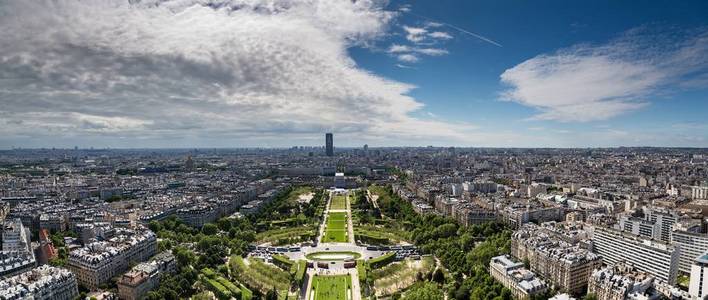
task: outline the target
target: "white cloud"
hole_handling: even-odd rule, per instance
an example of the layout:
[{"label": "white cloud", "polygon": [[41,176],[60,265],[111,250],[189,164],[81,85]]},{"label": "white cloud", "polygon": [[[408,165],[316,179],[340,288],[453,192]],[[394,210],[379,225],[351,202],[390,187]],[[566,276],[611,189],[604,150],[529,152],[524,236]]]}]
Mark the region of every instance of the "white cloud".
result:
[{"label": "white cloud", "polygon": [[415,69],[414,67],[406,65],[400,64],[396,64],[397,67],[404,69]]},{"label": "white cloud", "polygon": [[402,54],[397,56],[397,59],[402,62],[413,63],[418,61],[419,59],[416,55],[410,54]]},{"label": "white cloud", "polygon": [[428,34],[428,36],[433,37],[431,38],[446,40],[454,38],[448,33],[446,32],[436,31]]},{"label": "white cloud", "polygon": [[120,137],[169,140],[206,137],[221,141],[288,136],[295,139],[329,130],[339,133],[401,140],[423,136],[438,140],[464,139],[464,132],[471,126],[418,119],[410,115],[424,105],[407,95],[414,86],[386,79],[359,68],[347,53],[347,48],[383,37],[394,13],[386,11],[375,1],[281,1],[277,0],[209,1],[209,5],[201,5],[202,1],[147,1],[131,3],[121,0],[71,1],[32,1],[14,0],[0,2],[0,94],[0,142],[63,136],[83,139]]},{"label": "white cloud", "polygon": [[411,52],[412,50],[412,48],[408,46],[404,45],[395,44],[391,45],[387,51],[389,53],[394,53]]},{"label": "white cloud", "polygon": [[437,56],[444,55],[449,53],[447,50],[438,48],[425,48],[413,47],[405,45],[394,44],[389,47],[387,53],[391,54],[395,54],[401,56],[397,54],[406,53],[411,55],[415,53],[422,54],[430,56]]},{"label": "white cloud", "polygon": [[642,30],[633,30],[605,45],[579,45],[550,54],[539,55],[507,70],[501,76],[501,81],[511,87],[502,94],[503,99],[517,102],[524,105],[536,108],[541,112],[531,119],[571,122],[582,122],[609,119],[645,107],[659,93],[677,84],[680,78],[698,73],[705,73],[708,67],[708,34],[704,32],[697,35],[691,34],[681,41],[674,41],[663,35],[650,34]]},{"label": "white cloud", "polygon": [[431,56],[436,56],[445,55],[449,53],[448,51],[444,49],[434,48],[417,48],[413,50],[415,52]]},{"label": "white cloud", "polygon": [[426,37],[427,29],[421,27],[403,26],[403,28],[406,33],[406,39],[411,42],[414,43],[419,43],[423,41]]}]

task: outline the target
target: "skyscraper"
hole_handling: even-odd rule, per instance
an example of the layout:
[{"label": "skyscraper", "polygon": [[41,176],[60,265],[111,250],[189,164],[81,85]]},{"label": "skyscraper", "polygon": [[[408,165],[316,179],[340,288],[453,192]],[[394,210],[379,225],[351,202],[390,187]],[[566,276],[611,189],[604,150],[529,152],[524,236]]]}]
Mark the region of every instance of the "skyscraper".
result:
[{"label": "skyscraper", "polygon": [[326,133],[325,137],[326,141],[326,155],[329,156],[333,156],[334,154],[333,138],[333,134],[331,133]]}]

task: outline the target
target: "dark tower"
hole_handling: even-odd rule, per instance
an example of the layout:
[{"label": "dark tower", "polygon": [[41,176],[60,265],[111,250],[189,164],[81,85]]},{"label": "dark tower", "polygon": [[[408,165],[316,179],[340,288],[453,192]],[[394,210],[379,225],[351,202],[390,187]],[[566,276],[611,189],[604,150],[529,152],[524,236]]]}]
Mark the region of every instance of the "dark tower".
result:
[{"label": "dark tower", "polygon": [[333,138],[333,134],[331,133],[326,133],[325,137],[326,147],[326,155],[329,156],[333,156],[334,154]]}]

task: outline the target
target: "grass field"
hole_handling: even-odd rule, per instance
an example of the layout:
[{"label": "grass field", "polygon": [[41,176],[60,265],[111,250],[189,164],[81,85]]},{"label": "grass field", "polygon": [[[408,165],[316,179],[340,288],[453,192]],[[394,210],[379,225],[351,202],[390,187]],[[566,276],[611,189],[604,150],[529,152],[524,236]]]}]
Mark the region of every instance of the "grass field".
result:
[{"label": "grass field", "polygon": [[245,284],[254,289],[256,289],[265,294],[274,287],[280,292],[287,292],[290,286],[291,279],[289,274],[279,268],[269,264],[267,264],[258,259],[249,259],[250,264],[246,264],[240,256],[234,254],[229,261],[232,272],[240,282]]},{"label": "grass field", "polygon": [[310,296],[310,300],[352,300],[351,294],[352,292],[351,283],[351,278],[349,275],[325,276],[318,275],[314,277],[312,284],[312,291]]},{"label": "grass field", "polygon": [[331,201],[330,209],[333,210],[342,210],[346,209],[346,196],[342,195],[334,195]]},{"label": "grass field", "polygon": [[426,274],[435,269],[435,262],[433,257],[425,257],[418,261],[407,259],[401,262],[394,263],[379,269],[372,270],[369,275],[374,281],[374,287],[376,296],[382,296],[391,295],[395,293],[406,289],[416,282],[418,273]]},{"label": "grass field", "polygon": [[326,231],[322,239],[322,242],[348,242],[347,231],[347,214],[343,212],[335,212],[333,213],[329,213],[327,220],[327,224]]}]

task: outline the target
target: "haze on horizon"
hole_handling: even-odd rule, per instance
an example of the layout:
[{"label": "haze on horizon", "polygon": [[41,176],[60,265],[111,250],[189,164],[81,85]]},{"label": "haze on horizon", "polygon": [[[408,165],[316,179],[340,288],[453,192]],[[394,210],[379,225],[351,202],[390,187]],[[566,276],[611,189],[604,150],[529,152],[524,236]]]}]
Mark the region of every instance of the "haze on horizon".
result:
[{"label": "haze on horizon", "polygon": [[177,148],[322,146],[325,132],[334,132],[337,147],[437,146],[512,147],[590,147],[637,146],[708,147],[708,3],[701,1],[654,1],[640,5],[631,1],[603,1],[530,3],[523,1],[411,1],[161,0],[99,0],[93,1],[8,0],[0,2],[0,149],[53,147],[64,148]]}]

